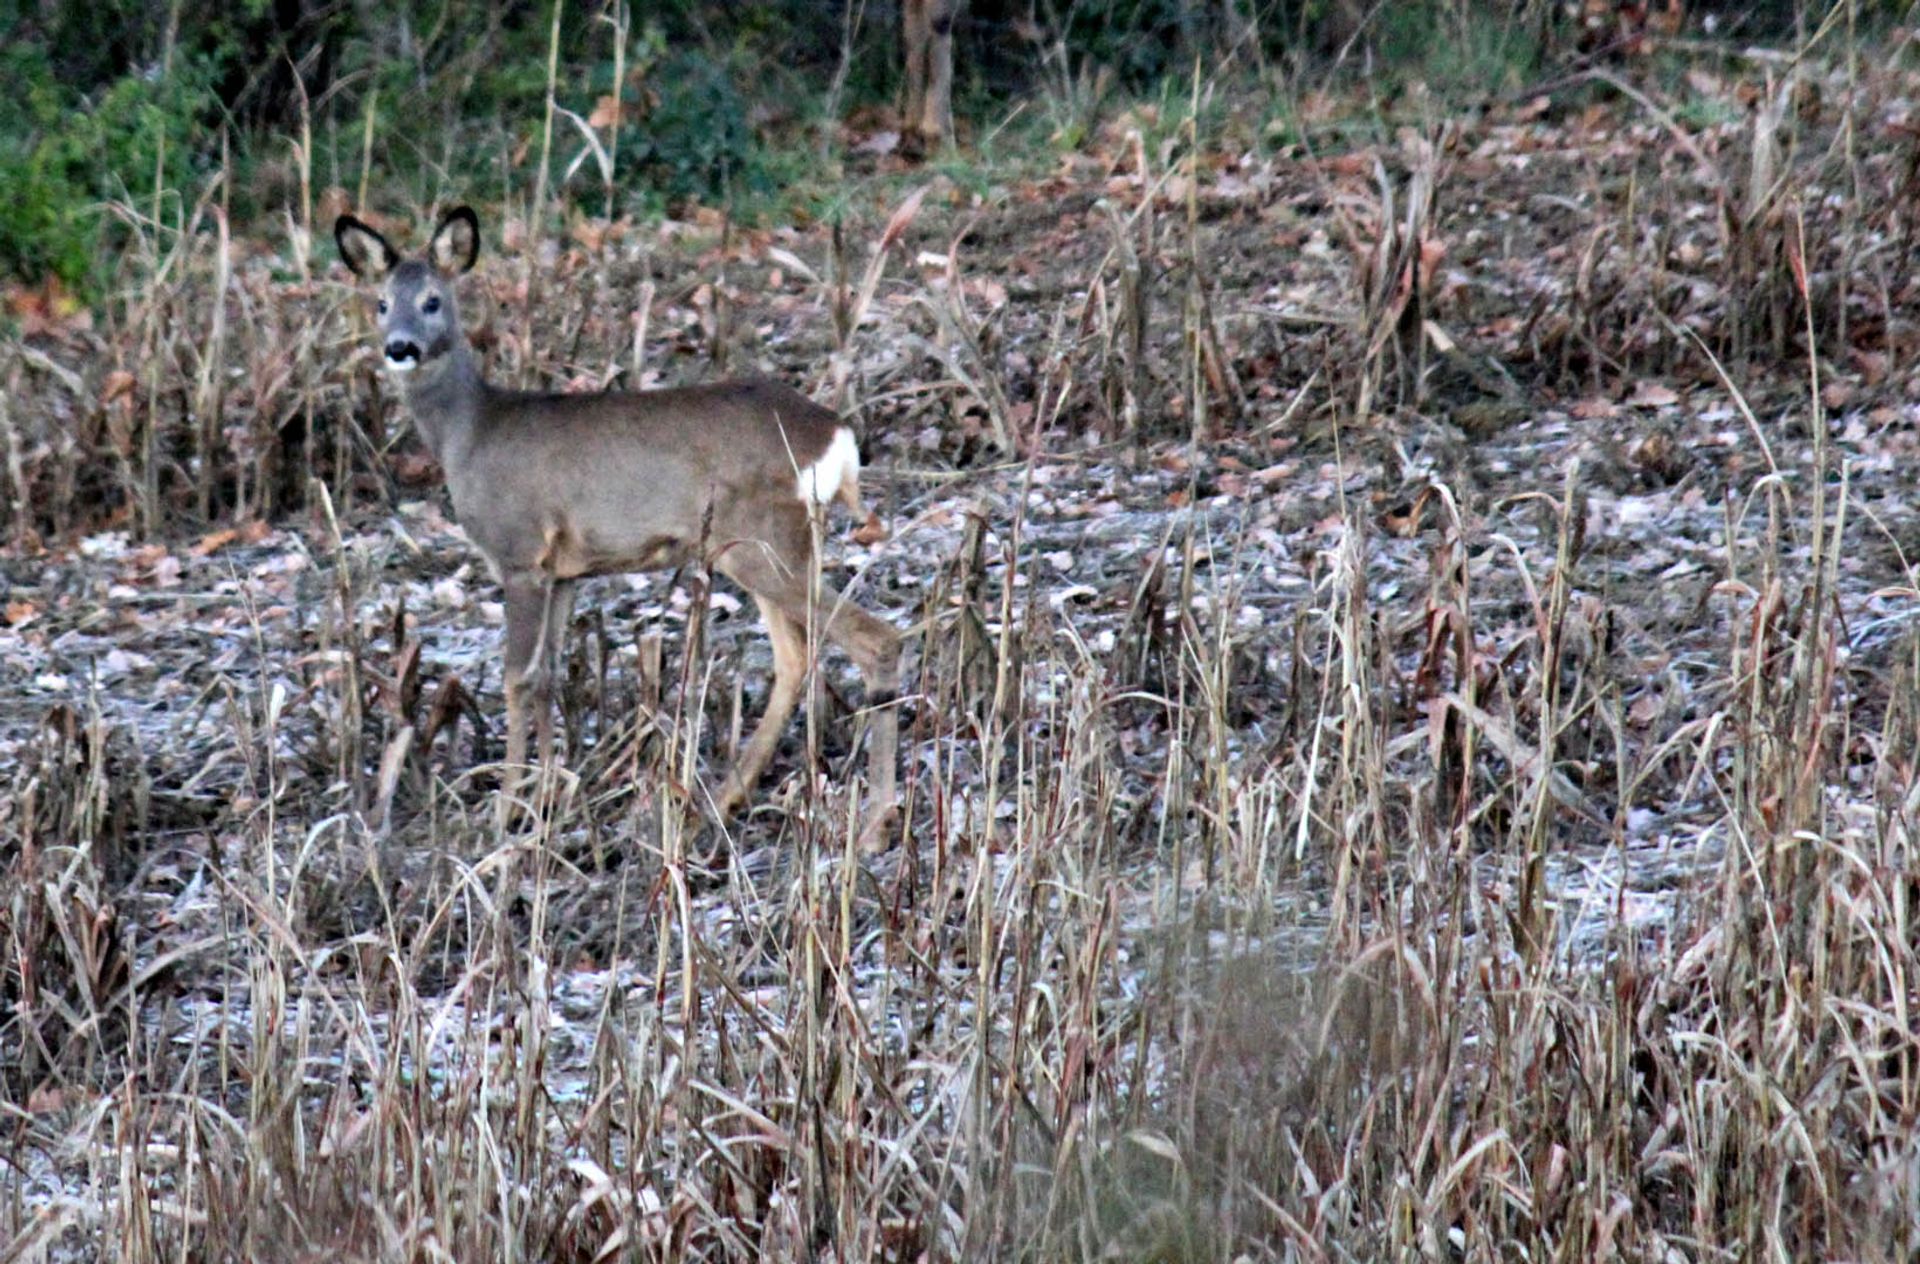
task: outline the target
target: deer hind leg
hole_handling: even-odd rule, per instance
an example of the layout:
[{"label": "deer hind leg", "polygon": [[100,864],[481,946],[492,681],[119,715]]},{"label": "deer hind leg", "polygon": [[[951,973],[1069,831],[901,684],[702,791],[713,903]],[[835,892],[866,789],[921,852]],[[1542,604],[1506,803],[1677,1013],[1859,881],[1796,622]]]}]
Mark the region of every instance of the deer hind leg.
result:
[{"label": "deer hind leg", "polygon": [[[868,759],[869,777],[877,807],[884,812],[893,804],[897,750],[897,715],[893,706],[899,685],[900,638],[891,626],[849,601],[824,582],[810,595],[808,580],[812,544],[811,527],[804,509],[796,505],[792,513],[760,527],[759,538],[740,541],[727,549],[715,563],[718,569],[753,594],[772,628],[776,610],[790,629],[797,652],[789,655],[798,666],[787,694],[779,689],[780,642],[776,639],[776,691],[737,769],[740,793],[750,789],[800,696],[805,675],[807,631],[811,628],[821,641],[840,645],[852,658],[865,679],[868,706],[874,708]],[[749,759],[764,740],[760,766],[750,766]]]},{"label": "deer hind leg", "polygon": [[540,674],[541,692],[535,713],[536,743],[535,761],[544,761],[552,757],[555,751],[553,724],[556,700],[551,696],[563,666],[566,643],[571,626],[577,587],[573,580],[555,580],[549,585],[541,632],[544,660]]},{"label": "deer hind leg", "polygon": [[757,783],[801,697],[807,675],[807,647],[804,626],[795,623],[779,605],[756,593],[755,598],[768,631],[773,653],[773,681],[762,717],[732,766],[713,804],[716,816],[724,820],[738,808]]},{"label": "deer hind leg", "polygon": [[862,845],[875,848],[895,806],[898,729],[897,699],[900,683],[901,637],[891,626],[851,602],[823,582],[819,589],[816,619],[824,622],[823,637],[841,646],[854,661],[866,685],[866,704],[871,713],[867,767],[873,807]]}]

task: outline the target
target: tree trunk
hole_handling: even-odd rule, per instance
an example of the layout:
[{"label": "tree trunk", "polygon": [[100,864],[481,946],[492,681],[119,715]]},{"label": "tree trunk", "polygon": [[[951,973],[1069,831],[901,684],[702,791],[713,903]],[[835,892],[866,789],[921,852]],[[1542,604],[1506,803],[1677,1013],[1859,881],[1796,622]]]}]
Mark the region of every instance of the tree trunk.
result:
[{"label": "tree trunk", "polygon": [[903,0],[902,27],[906,76],[906,105],[903,116],[902,149],[910,156],[921,156],[936,150],[949,139],[952,128],[951,102],[953,25],[964,0]]}]

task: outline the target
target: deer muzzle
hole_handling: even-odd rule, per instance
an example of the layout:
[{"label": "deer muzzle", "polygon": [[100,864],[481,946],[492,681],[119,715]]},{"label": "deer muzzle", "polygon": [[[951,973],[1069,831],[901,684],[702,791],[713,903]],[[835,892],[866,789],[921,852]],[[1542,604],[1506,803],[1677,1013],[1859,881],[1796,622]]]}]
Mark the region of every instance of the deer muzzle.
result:
[{"label": "deer muzzle", "polygon": [[399,338],[390,338],[385,345],[385,357],[388,368],[397,372],[411,371],[419,366],[421,359],[421,350],[418,344],[410,340]]}]

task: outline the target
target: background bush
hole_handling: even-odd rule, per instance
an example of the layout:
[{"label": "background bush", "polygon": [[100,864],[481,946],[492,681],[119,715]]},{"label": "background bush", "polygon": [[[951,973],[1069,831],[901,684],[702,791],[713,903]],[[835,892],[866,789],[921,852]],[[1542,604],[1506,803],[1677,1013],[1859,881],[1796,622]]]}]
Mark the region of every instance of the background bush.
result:
[{"label": "background bush", "polygon": [[[224,7],[127,0],[81,5],[39,0],[0,16],[0,70],[9,86],[0,110],[0,274],[98,287],[114,202],[176,222],[222,162],[232,163],[228,203],[238,218],[288,205],[294,186],[289,160],[304,122],[314,130],[313,184],[360,189],[363,133],[370,120],[376,141],[364,159],[366,187],[375,203],[423,202],[526,180],[544,119],[551,4],[509,0],[449,5],[436,0],[244,0]],[[616,16],[627,34],[625,110],[616,212],[725,201],[746,215],[781,193],[796,157],[817,150],[798,136],[817,125],[837,81],[839,110],[889,104],[896,87],[898,3],[819,4],[816,0],[677,0],[627,7],[594,1],[561,4],[561,103],[582,113],[614,88]],[[1236,53],[1236,64],[1326,62],[1396,68],[1450,90],[1509,92],[1520,86],[1574,7],[1537,0],[1430,0],[1378,10],[1346,0],[972,0],[958,25],[956,101],[984,114],[1049,84],[1046,58],[1064,49],[1075,70],[1094,69],[1123,91],[1142,92]],[[1798,5],[1692,5],[1746,34],[1805,21]],[[554,134],[557,163],[578,153],[581,140],[563,120]],[[841,48],[848,14],[858,17],[851,47]],[[576,181],[598,184],[591,160]]]}]

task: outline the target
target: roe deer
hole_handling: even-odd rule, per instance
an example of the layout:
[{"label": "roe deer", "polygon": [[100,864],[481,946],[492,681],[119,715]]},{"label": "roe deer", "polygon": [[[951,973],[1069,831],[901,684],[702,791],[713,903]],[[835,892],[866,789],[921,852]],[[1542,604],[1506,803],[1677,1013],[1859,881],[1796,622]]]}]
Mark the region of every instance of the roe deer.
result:
[{"label": "roe deer", "polygon": [[783,385],[755,380],[631,393],[547,394],[506,391],[487,384],[459,321],[453,278],[473,268],[479,249],[479,219],[469,207],[457,207],[442,216],[423,258],[403,260],[381,234],[349,214],[335,222],[336,245],[353,274],[380,285],[377,311],[385,363],[397,378],[419,433],[443,468],[457,518],[504,588],[508,766],[524,769],[529,711],[537,723],[537,758],[546,758],[551,738],[550,679],[557,652],[570,623],[575,584],[581,577],[677,567],[705,548],[710,565],[753,595],[772,639],[774,677],[766,709],[712,803],[724,821],[755,786],[800,698],[807,667],[808,625],[849,653],[864,677],[873,714],[868,764],[875,808],[867,829],[872,843],[893,805],[900,637],[889,625],[812,580],[813,516],[835,498],[860,514],[856,436],[832,412]]}]

